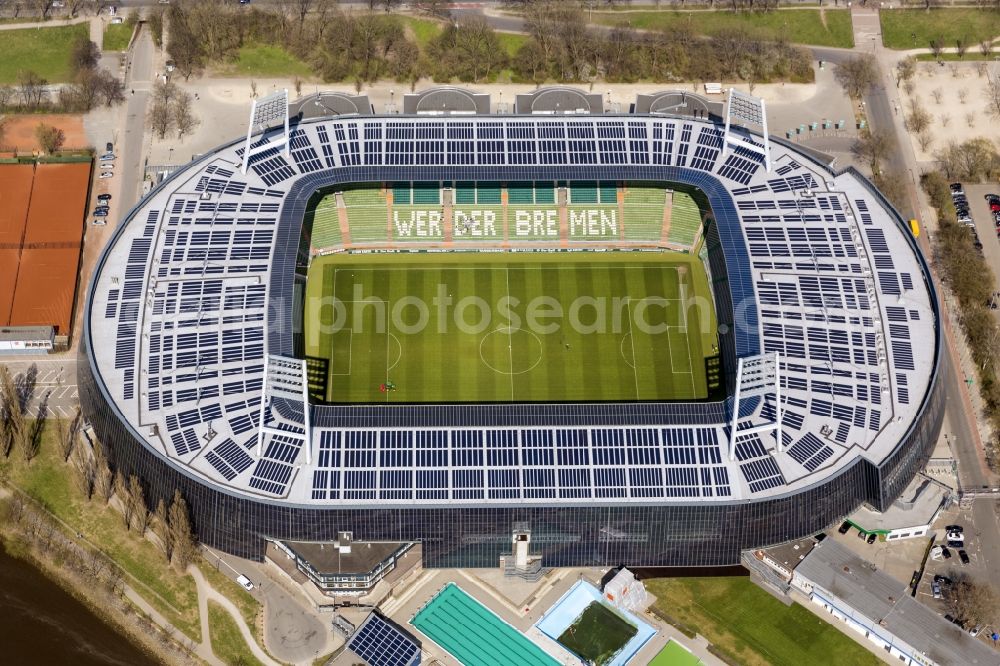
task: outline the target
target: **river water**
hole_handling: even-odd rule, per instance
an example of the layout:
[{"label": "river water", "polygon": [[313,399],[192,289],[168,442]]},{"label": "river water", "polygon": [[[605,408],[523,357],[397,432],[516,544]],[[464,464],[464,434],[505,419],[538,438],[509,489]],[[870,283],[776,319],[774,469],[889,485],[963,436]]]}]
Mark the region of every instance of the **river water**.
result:
[{"label": "river water", "polygon": [[7,554],[0,543],[0,663],[26,665],[73,664],[77,666],[151,666],[156,663],[87,608],[30,564]]}]

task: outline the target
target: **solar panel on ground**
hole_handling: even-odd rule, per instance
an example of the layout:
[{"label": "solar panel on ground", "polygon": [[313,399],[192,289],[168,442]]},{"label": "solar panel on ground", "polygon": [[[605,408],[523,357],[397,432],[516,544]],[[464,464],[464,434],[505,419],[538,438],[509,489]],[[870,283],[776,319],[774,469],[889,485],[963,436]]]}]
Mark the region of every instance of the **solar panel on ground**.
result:
[{"label": "solar panel on ground", "polygon": [[409,666],[420,663],[420,649],[415,640],[377,614],[372,612],[348,641],[347,647],[371,666]]}]

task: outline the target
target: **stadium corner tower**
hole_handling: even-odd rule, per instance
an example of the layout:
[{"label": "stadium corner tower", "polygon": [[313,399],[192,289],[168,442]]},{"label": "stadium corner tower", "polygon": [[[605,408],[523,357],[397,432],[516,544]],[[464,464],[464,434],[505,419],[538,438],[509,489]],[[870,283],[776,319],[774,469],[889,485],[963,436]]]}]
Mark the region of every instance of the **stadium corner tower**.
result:
[{"label": "stadium corner tower", "polygon": [[[83,410],[116,469],[142,478],[152,503],[180,489],[190,504],[197,535],[205,544],[246,557],[262,559],[267,540],[327,541],[346,531],[357,541],[419,541],[428,567],[493,567],[523,532],[544,566],[711,566],[736,564],[742,550],[786,541],[823,529],[863,503],[885,510],[926,461],[940,429],[944,394],[938,375],[942,345],[937,301],[927,265],[897,211],[856,170],[834,171],[797,146],[772,139],[769,165],[758,152],[762,136],[740,129],[735,143],[724,142],[722,125],[709,119],[655,114],[372,115],[363,113],[293,121],[287,150],[278,146],[279,127],[256,134],[245,174],[243,141],[226,144],[173,172],[125,217],[99,260],[87,295],[80,375]],[[365,357],[350,336],[333,337],[332,346],[350,345],[354,360],[337,370],[306,357],[302,318],[309,265],[318,259],[349,261],[364,253],[384,264],[433,253],[443,261],[525,261],[545,250],[547,261],[576,261],[591,249],[648,259],[684,252],[706,274],[714,310],[717,391],[697,399],[519,400],[517,394],[479,402],[413,401],[416,379],[372,381],[370,400],[314,399],[313,384],[364,371]],[[771,388],[749,390],[739,361],[771,363]],[[701,220],[681,241],[678,202],[685,191],[700,205]],[[403,233],[398,214],[418,223],[421,206],[430,211],[424,235]],[[617,343],[629,368],[637,358],[623,335]],[[481,237],[473,237],[477,209],[488,213]],[[480,368],[454,361],[455,377]]]}]

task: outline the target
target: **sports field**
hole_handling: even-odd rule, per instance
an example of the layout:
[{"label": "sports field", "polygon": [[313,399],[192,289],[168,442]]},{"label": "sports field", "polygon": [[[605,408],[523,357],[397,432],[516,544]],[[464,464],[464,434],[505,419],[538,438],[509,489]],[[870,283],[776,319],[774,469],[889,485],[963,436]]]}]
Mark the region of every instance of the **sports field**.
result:
[{"label": "sports field", "polygon": [[680,253],[582,252],[578,253],[433,253],[330,255],[315,259],[309,269],[304,316],[306,355],[327,363],[324,400],[337,403],[676,400],[707,398],[706,357],[714,356],[717,343],[715,313],[704,269],[696,257]]}]

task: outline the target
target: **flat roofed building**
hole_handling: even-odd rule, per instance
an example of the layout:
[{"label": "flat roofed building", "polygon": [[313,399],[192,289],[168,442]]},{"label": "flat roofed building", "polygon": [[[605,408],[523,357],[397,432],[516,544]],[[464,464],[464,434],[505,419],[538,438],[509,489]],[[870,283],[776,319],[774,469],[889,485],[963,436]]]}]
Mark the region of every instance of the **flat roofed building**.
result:
[{"label": "flat roofed building", "polygon": [[829,538],[815,546],[795,569],[792,579],[792,586],[806,595],[811,601],[831,614],[835,624],[846,624],[845,630],[857,632],[886,652],[890,661],[922,666],[962,664],[980,666],[994,666],[1000,663],[1000,654],[910,596],[908,586],[882,572],[847,548]]}]

